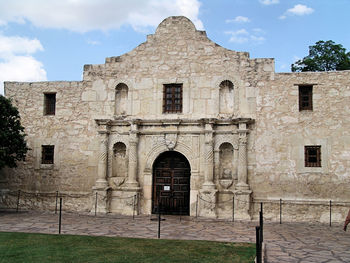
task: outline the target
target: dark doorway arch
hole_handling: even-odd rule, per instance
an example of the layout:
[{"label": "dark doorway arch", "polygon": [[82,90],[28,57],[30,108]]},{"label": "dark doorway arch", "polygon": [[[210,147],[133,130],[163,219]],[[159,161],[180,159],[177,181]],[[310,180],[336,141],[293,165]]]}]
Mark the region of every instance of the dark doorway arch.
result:
[{"label": "dark doorway arch", "polygon": [[167,151],[158,156],[153,165],[152,206],[152,213],[157,213],[159,208],[163,214],[168,214],[189,215],[190,193],[190,178],[191,172],[190,165],[185,156],[178,152],[174,151]]}]

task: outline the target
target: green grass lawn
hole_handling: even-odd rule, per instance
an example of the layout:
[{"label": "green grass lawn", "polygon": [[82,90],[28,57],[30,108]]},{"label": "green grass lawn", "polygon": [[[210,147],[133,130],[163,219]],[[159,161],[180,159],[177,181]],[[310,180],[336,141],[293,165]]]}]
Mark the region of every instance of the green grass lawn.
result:
[{"label": "green grass lawn", "polygon": [[255,255],[255,244],[236,243],[205,241],[141,239],[131,238],[109,237],[58,235],[15,233],[0,232],[0,262],[41,262],[85,262],[174,262],[212,262],[253,262]]}]

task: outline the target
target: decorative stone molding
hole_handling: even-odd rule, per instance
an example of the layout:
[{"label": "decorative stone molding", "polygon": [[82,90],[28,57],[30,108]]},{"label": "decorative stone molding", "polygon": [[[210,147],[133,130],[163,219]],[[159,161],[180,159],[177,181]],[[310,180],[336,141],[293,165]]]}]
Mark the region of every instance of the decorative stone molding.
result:
[{"label": "decorative stone molding", "polygon": [[168,133],[164,135],[164,142],[165,144],[168,149],[168,150],[172,150],[176,147],[178,135],[175,133]]},{"label": "decorative stone molding", "polygon": [[[155,160],[160,154],[166,151],[168,151],[168,149],[163,140],[163,143],[156,144],[156,145],[151,148],[148,152],[146,156],[146,163],[144,171],[144,173],[152,171],[152,167]],[[191,167],[191,172],[194,166],[195,167],[196,167],[194,163],[194,157],[193,159],[194,154],[191,147],[185,144],[180,141],[178,141],[174,150],[179,152],[185,156],[189,162]]]}]

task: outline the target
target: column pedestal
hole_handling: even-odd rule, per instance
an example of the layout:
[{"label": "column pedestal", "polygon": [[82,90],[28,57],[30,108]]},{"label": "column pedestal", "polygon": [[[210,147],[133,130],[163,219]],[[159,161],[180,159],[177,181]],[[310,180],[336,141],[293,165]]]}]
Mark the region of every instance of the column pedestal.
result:
[{"label": "column pedestal", "polygon": [[[95,211],[95,205],[97,204],[96,209],[96,212],[99,213],[104,213],[104,214],[108,213],[108,208],[107,210],[108,204],[108,193],[106,188],[102,189],[94,187],[93,188],[93,208],[90,213],[94,213]],[[97,203],[96,202],[96,192],[97,194]]]},{"label": "column pedestal", "polygon": [[250,196],[251,196],[252,191],[250,190],[235,190],[234,193],[235,201],[234,199],[235,207],[235,212],[234,210],[235,216],[234,214],[235,219],[240,220],[251,220],[251,217],[249,213],[251,200]]},{"label": "column pedestal", "polygon": [[201,190],[199,191],[198,204],[198,215],[201,216],[209,218],[217,218],[216,211],[216,196],[217,190]]},{"label": "column pedestal", "polygon": [[117,190],[113,190],[111,194],[111,197],[110,212],[118,214],[131,216],[134,215],[138,215],[139,213],[139,190],[133,191],[135,190],[124,189],[121,189]]}]

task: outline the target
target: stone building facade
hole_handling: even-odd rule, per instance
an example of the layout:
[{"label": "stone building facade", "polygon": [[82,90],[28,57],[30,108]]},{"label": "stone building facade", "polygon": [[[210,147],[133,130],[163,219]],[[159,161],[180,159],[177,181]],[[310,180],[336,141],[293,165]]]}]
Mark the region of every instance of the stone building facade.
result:
[{"label": "stone building facade", "polygon": [[[280,199],[284,200],[285,218],[292,220],[309,220],[328,221],[328,200],[334,201],[333,220],[342,221],[350,198],[350,71],[313,73],[274,73],[274,59],[251,59],[248,53],[228,50],[209,40],[204,31],[198,31],[190,20],[184,17],[169,17],[160,24],[153,35],[147,35],[147,41],[123,56],[106,58],[105,65],[84,65],[83,81],[36,82],[32,83],[5,82],[5,93],[19,109],[30,150],[27,160],[14,169],[2,169],[0,180],[1,202],[4,207],[15,201],[8,193],[20,189],[28,193],[49,194],[56,191],[67,196],[66,208],[77,211],[93,211],[96,204],[97,212],[127,214],[152,214],[160,209],[165,213],[218,218],[255,219],[261,202],[265,203],[265,217],[277,221]],[[39,202],[23,201],[27,205],[44,209],[52,206],[53,202],[49,198]]]}]

